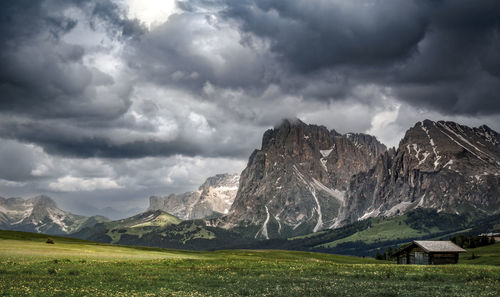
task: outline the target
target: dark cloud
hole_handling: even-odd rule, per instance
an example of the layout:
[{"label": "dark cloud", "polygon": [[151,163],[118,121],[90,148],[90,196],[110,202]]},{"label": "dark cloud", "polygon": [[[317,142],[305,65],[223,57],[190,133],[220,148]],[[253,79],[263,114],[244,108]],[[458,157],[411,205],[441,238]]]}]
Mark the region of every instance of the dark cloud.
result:
[{"label": "dark cloud", "polygon": [[226,1],[227,8],[222,15],[239,21],[241,31],[269,40],[272,53],[295,74],[303,77],[303,81],[307,81],[308,73],[328,69],[334,76],[350,82],[337,90],[325,87],[317,89],[317,93],[303,92],[307,97],[343,100],[349,97],[353,87],[367,82],[392,87],[399,99],[413,105],[433,109],[449,114],[488,114],[500,112],[499,87],[499,45],[500,3],[494,0],[478,2],[465,0],[449,1],[288,1],[255,0],[251,1]]},{"label": "dark cloud", "polygon": [[241,29],[270,40],[272,50],[296,71],[305,72],[332,67],[338,65],[365,65],[391,63],[409,56],[415,51],[417,43],[424,37],[428,22],[425,14],[425,10],[412,1],[286,1],[255,0],[257,1],[228,1],[229,8],[225,11],[224,15],[241,21]]},{"label": "dark cloud", "polygon": [[[89,24],[95,27],[95,23],[105,23],[107,28],[120,36],[127,36],[140,32],[138,22],[121,18],[117,6],[108,0],[94,2],[82,1],[49,1],[2,1],[0,5],[0,63],[2,67],[0,71],[0,92],[2,96],[0,103],[0,112],[28,114],[33,117],[103,117],[112,118],[123,114],[130,104],[129,97],[131,88],[114,82],[112,78],[97,69],[85,64],[84,59],[90,50],[81,45],[69,43],[62,38],[76,27],[80,20],[69,16],[68,9],[79,9],[80,13],[89,18]],[[108,99],[119,101],[114,110],[103,111],[103,105],[110,106],[101,102],[97,88],[108,86],[116,97]]]}]

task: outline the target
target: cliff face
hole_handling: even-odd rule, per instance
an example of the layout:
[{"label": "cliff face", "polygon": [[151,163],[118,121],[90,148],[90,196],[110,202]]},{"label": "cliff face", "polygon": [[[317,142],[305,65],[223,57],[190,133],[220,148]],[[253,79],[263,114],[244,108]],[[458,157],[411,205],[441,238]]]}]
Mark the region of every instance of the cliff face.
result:
[{"label": "cliff face", "polygon": [[453,213],[470,213],[485,214],[498,213],[500,209],[500,135],[486,126],[471,128],[451,122],[425,120],[416,124],[413,128],[409,129],[396,150],[390,150],[379,157],[374,168],[352,177],[346,199],[342,205],[337,223],[339,225],[370,217],[398,215],[418,207]]},{"label": "cliff face", "polygon": [[256,230],[255,237],[260,238],[280,237],[306,233],[330,227],[334,223],[352,175],[370,169],[375,163],[379,154],[387,149],[373,137],[368,135],[351,133],[343,135],[322,126],[308,125],[298,120],[284,120],[278,127],[264,132],[261,150],[255,150],[250,157],[246,169],[242,172],[239,189],[229,215],[214,223],[226,228],[239,227],[250,227]]},{"label": "cliff face", "polygon": [[183,193],[181,194],[172,194],[168,196],[154,196],[150,197],[150,203],[149,210],[162,210],[178,217],[184,220],[199,219],[222,214],[227,214],[235,198],[238,187],[239,179],[239,175],[235,174],[219,174],[209,178],[201,185],[197,191]]}]

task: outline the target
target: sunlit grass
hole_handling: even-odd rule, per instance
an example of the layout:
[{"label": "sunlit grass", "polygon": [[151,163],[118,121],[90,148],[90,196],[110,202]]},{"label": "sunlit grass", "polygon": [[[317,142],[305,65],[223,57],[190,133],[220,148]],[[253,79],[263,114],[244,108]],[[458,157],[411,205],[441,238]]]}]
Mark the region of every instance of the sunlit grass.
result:
[{"label": "sunlit grass", "polygon": [[459,263],[470,264],[494,265],[500,266],[500,243],[496,243],[494,244],[472,249],[467,249],[467,254],[461,254]]},{"label": "sunlit grass", "polygon": [[354,242],[359,241],[368,244],[380,241],[387,241],[396,239],[413,238],[439,232],[439,228],[432,228],[426,232],[414,229],[405,222],[406,216],[397,216],[388,220],[380,219],[375,220],[375,222],[372,227],[355,233],[354,234],[338,240],[320,245],[319,247],[329,248],[333,248],[342,243],[347,242]]}]

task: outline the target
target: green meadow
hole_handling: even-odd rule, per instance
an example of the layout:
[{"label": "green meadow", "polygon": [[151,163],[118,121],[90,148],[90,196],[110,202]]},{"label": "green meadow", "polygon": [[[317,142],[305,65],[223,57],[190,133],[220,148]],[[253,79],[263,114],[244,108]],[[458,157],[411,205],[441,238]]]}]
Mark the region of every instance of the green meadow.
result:
[{"label": "green meadow", "polygon": [[495,265],[500,267],[500,243],[496,243],[494,244],[476,248],[472,249],[467,249],[468,253],[460,258],[459,261],[460,264],[464,264]]},{"label": "green meadow", "polygon": [[398,265],[371,259],[315,253],[269,250],[235,250],[208,252],[198,252],[121,246],[57,237],[53,237],[55,244],[45,244],[47,236],[29,233],[9,231],[0,231],[0,296],[302,296],[497,296],[500,285],[500,266],[484,264],[498,264],[500,244],[474,249],[476,258],[468,261],[469,253],[461,258],[461,265],[435,266],[414,266]]}]

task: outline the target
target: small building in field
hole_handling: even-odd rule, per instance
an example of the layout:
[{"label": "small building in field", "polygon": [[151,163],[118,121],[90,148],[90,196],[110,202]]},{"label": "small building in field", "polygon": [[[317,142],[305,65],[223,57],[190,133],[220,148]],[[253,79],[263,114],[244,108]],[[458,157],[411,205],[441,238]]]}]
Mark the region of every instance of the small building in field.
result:
[{"label": "small building in field", "polygon": [[494,238],[495,242],[500,242],[500,233],[483,233],[477,236],[484,237],[488,237],[489,239]]},{"label": "small building in field", "polygon": [[454,264],[458,263],[459,253],[464,253],[467,251],[449,241],[413,241],[411,244],[393,254],[393,257],[397,257],[397,264],[435,265],[444,264]]}]

